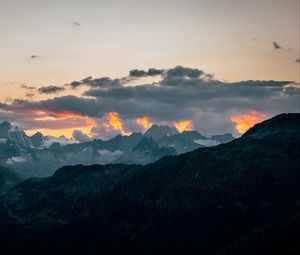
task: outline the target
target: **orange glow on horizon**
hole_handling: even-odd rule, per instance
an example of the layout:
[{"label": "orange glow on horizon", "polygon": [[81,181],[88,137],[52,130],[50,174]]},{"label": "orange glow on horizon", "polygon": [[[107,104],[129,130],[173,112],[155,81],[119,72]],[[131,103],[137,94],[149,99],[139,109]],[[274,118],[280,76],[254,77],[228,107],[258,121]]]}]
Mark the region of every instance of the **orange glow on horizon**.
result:
[{"label": "orange glow on horizon", "polygon": [[237,115],[230,117],[230,120],[234,123],[236,124],[236,130],[241,134],[245,133],[248,129],[252,127],[256,124],[268,118],[268,115],[265,114],[260,112],[254,111],[250,111],[250,113],[248,114],[243,114]]},{"label": "orange glow on horizon", "polygon": [[143,117],[139,118],[136,120],[137,124],[143,126],[145,130],[146,129],[149,129],[152,125],[153,123],[149,121],[148,117]]},{"label": "orange glow on horizon", "polygon": [[[87,135],[91,135],[90,129],[97,125],[96,121],[88,116],[76,113],[70,111],[66,111],[58,112],[46,109],[30,109],[27,111],[35,114],[34,120],[46,123],[42,126],[47,126],[47,123],[52,123],[57,121],[57,125],[48,125],[53,127],[43,128],[44,127],[29,130],[25,130],[26,134],[31,136],[37,132],[41,132],[44,136],[48,135],[58,137],[62,135],[66,136],[67,138],[71,138],[72,134],[75,129],[80,130]],[[62,122],[65,124],[67,123],[69,125],[63,125]],[[76,121],[80,121],[77,124]]]},{"label": "orange glow on horizon", "polygon": [[183,120],[185,121],[175,122],[174,121],[174,125],[179,132],[181,133],[185,131],[191,131],[193,129],[193,125],[192,121],[188,120]]},{"label": "orange glow on horizon", "polygon": [[38,109],[32,108],[34,109],[29,109],[29,112],[35,113],[35,114],[43,116],[41,117],[58,118],[87,118],[88,116],[82,114],[76,113],[69,111],[61,111],[61,112],[49,110],[47,109]]},{"label": "orange glow on horizon", "polygon": [[73,128],[59,129],[49,129],[43,128],[39,129],[25,130],[25,133],[29,136],[31,136],[38,132],[42,133],[45,136],[50,136],[59,137],[63,135],[64,136],[70,139],[73,135],[73,131],[76,129],[81,131],[85,134],[89,136],[91,135],[90,131],[91,127],[81,128],[76,128],[71,127]]}]

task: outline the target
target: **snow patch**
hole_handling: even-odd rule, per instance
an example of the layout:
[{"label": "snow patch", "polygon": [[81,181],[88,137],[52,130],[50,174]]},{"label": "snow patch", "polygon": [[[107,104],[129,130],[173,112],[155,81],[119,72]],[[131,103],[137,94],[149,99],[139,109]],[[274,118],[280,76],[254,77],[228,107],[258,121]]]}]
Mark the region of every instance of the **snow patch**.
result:
[{"label": "snow patch", "polygon": [[0,144],[5,144],[6,143],[8,139],[4,138],[1,138],[0,140]]},{"label": "snow patch", "polygon": [[196,143],[200,145],[206,146],[208,147],[215,146],[220,144],[220,142],[214,140],[206,139],[198,139],[194,141]]},{"label": "snow patch", "polygon": [[27,162],[27,159],[22,156],[14,156],[16,157],[12,157],[6,160],[6,164],[11,165],[18,163],[22,163]]}]

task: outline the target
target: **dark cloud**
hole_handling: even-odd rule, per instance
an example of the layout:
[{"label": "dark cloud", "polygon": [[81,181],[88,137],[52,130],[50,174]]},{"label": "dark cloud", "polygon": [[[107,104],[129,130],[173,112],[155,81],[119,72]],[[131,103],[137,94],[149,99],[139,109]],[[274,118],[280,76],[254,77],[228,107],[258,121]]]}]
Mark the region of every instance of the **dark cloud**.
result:
[{"label": "dark cloud", "polygon": [[119,79],[112,79],[108,77],[106,77],[96,78],[94,79],[90,76],[80,81],[74,81],[70,83],[70,86],[74,88],[78,88],[77,87],[82,85],[86,85],[93,88],[104,88],[117,87],[122,86],[122,81]]},{"label": "dark cloud", "polygon": [[185,77],[190,78],[197,78],[204,74],[203,70],[188,68],[180,66],[175,66],[177,67],[168,70],[166,74],[166,77],[176,77],[181,78]]},{"label": "dark cloud", "polygon": [[[34,102],[27,100],[16,100],[10,104],[1,104],[6,112],[16,109],[38,109],[43,109],[58,112],[71,112],[97,119],[105,117],[105,112],[118,112],[121,119],[128,120],[146,116],[150,117],[154,122],[177,121],[188,119],[192,120],[196,128],[201,132],[212,133],[233,132],[233,125],[230,121],[230,116],[252,110],[260,111],[271,116],[283,112],[291,112],[298,111],[299,99],[299,86],[289,81],[261,81],[253,80],[229,83],[216,80],[201,70],[178,66],[164,71],[160,82],[152,84],[144,84],[136,86],[122,85],[118,79],[104,78],[94,79],[90,76],[83,82],[91,87],[84,93],[85,97],[65,96]],[[99,127],[95,127],[100,132],[105,132]],[[134,127],[128,121],[128,127]]]},{"label": "dark cloud", "polygon": [[148,69],[148,71],[135,69],[131,70],[130,69],[129,76],[130,77],[135,77],[139,78],[140,77],[153,76],[162,75],[164,72],[164,70],[160,69],[159,69],[152,68]]},{"label": "dark cloud", "polygon": [[65,90],[65,88],[58,86],[44,86],[46,87],[42,87],[38,88],[38,92],[41,94],[55,94],[61,92]]},{"label": "dark cloud", "polygon": [[74,21],[71,23],[75,26],[81,26],[81,22],[80,24],[78,21]]},{"label": "dark cloud", "polygon": [[297,58],[295,61],[296,63],[300,63],[300,58]]},{"label": "dark cloud", "polygon": [[37,59],[42,57],[38,55],[37,55],[32,55],[31,54],[30,59]]},{"label": "dark cloud", "polygon": [[31,86],[27,86],[26,84],[22,84],[21,87],[22,88],[28,90],[35,90],[38,88]]},{"label": "dark cloud", "polygon": [[25,96],[30,99],[34,99],[32,98],[36,95],[33,93],[26,93]]},{"label": "dark cloud", "polygon": [[88,135],[84,134],[81,130],[74,130],[72,134],[72,137],[77,141],[81,143],[84,142],[90,141],[91,139]]}]

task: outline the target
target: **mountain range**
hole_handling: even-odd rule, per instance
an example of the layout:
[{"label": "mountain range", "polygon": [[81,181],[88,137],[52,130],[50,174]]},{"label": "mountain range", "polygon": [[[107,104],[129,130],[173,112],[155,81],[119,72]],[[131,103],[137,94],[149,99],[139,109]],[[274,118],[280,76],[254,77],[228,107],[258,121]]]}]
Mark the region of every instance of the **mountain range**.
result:
[{"label": "mountain range", "polygon": [[[10,254],[49,254],[53,255],[110,254],[154,255],[159,254],[194,254],[215,255],[286,254],[295,255],[300,253],[300,145],[300,114],[282,114],[254,126],[241,137],[228,143],[210,147],[199,148],[194,151],[174,156],[166,156],[153,163],[145,165],[128,165],[122,164],[65,166],[57,170],[50,178],[32,178],[20,182],[6,192],[0,199],[0,246],[2,250],[8,250]],[[144,141],[149,138],[143,136],[141,146],[144,150]],[[155,139],[151,138],[150,144],[155,147]]]},{"label": "mountain range", "polygon": [[179,133],[175,127],[153,125],[146,131],[144,135],[140,133],[133,133],[128,136],[123,136],[119,135],[110,140],[105,141],[100,139],[81,143],[76,142],[74,139],[68,139],[63,136],[58,137],[44,136],[38,132],[31,137],[26,135],[26,133],[8,122],[4,122],[0,124],[0,165],[12,169],[16,172],[23,178],[48,176],[52,175],[57,168],[67,165],[86,164],[84,165],[95,164],[122,163],[131,164],[145,164],[153,162],[164,156],[181,154],[198,148],[210,146],[228,142],[235,138],[230,134],[219,135],[209,138],[202,136],[198,131],[186,131]]}]

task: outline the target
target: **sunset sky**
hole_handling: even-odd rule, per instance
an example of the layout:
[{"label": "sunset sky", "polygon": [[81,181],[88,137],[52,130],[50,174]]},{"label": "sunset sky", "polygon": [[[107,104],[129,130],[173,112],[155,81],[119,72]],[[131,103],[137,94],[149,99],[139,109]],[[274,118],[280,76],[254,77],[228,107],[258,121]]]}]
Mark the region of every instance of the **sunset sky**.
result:
[{"label": "sunset sky", "polygon": [[299,112],[299,0],[151,0],[0,0],[0,121],[8,120],[26,130],[29,135],[39,130],[45,134],[72,136],[74,129],[90,137],[107,139],[119,133],[126,135],[134,131],[145,131],[152,123],[174,125],[179,131],[196,129],[204,134],[213,134],[231,132],[237,135],[244,133],[251,125],[282,112]]}]

